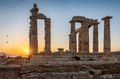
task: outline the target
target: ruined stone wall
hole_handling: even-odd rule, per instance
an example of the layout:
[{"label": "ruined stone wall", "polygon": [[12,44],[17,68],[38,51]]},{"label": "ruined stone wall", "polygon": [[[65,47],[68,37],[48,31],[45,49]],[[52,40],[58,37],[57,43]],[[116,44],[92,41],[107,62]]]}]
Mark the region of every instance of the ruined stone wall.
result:
[{"label": "ruined stone wall", "polygon": [[35,65],[40,64],[69,64],[67,65],[72,64],[99,64],[110,63],[114,63],[119,62],[119,59],[120,55],[116,55],[110,54],[111,55],[99,54],[86,54],[72,53],[65,53],[61,52],[61,53],[50,54],[49,56],[49,54],[37,55],[32,56],[32,58],[30,60],[29,64],[34,64],[32,65],[37,64]]},{"label": "ruined stone wall", "polygon": [[0,68],[0,79],[20,79],[20,73],[19,75],[20,71],[18,69],[14,68]]},{"label": "ruined stone wall", "polygon": [[91,72],[90,69],[88,69],[85,67],[81,65],[65,65],[67,66],[63,65],[61,66],[57,65],[59,66],[55,65],[54,66],[46,65],[37,65],[21,66],[20,68],[12,67],[8,66],[0,67],[0,79],[119,79],[120,77],[120,67],[119,69],[120,64],[109,64],[105,65],[89,65],[88,64],[89,68],[93,68],[92,70],[96,72]]}]

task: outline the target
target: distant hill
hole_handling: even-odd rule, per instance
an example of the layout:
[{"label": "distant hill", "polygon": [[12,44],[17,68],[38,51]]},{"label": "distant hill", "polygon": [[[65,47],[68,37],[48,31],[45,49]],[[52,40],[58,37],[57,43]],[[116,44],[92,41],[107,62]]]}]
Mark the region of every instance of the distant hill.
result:
[{"label": "distant hill", "polygon": [[112,54],[119,54],[120,56],[120,51],[113,51]]},{"label": "distant hill", "polygon": [[0,52],[0,56],[3,56],[4,55],[8,57],[17,57],[14,55],[12,55],[5,52]]}]

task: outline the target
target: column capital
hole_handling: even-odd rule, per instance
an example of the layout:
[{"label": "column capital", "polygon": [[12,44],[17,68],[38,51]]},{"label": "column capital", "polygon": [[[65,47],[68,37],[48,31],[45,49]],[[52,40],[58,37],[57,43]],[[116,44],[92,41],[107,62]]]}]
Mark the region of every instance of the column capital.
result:
[{"label": "column capital", "polygon": [[113,17],[111,16],[105,16],[107,17],[103,17],[102,20],[111,19]]},{"label": "column capital", "polygon": [[75,22],[82,22],[87,21],[87,18],[83,16],[73,16],[71,21],[70,22],[70,23]]}]

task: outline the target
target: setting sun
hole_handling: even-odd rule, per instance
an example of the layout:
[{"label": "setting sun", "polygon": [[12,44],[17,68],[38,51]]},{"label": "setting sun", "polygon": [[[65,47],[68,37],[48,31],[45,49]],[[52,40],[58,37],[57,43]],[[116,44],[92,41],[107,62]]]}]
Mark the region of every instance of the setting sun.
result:
[{"label": "setting sun", "polygon": [[29,49],[24,49],[23,51],[23,55],[26,56],[30,55],[29,54]]},{"label": "setting sun", "polygon": [[25,49],[24,51],[25,53],[29,53],[29,49]]},{"label": "setting sun", "polygon": [[[29,55],[29,34],[30,26],[31,19],[29,18],[31,15],[30,10],[33,6],[33,3],[37,3],[38,6],[37,7],[41,9],[38,12],[46,15],[46,17],[51,19],[51,24],[50,22],[51,27],[51,31],[50,29],[51,35],[51,39],[50,37],[51,45],[51,51],[54,52],[58,51],[57,48],[64,48],[64,50],[69,50],[69,36],[68,36],[70,33],[70,26],[71,26],[69,22],[72,18],[74,16],[83,16],[94,19],[98,19],[98,22],[100,22],[98,31],[98,38],[99,52],[103,52],[103,48],[104,28],[104,22],[100,19],[107,15],[109,16],[113,16],[113,17],[110,22],[111,35],[110,40],[111,38],[111,51],[119,51],[120,49],[120,41],[119,43],[120,38],[119,35],[120,33],[119,28],[120,30],[119,24],[120,26],[119,17],[120,11],[118,7],[120,6],[118,2],[108,3],[110,4],[104,3],[102,3],[102,1],[99,3],[96,1],[91,2],[92,1],[87,0],[87,2],[86,1],[68,1],[67,8],[66,5],[67,1],[65,0],[64,3],[60,0],[60,2],[56,1],[53,2],[53,3],[49,0],[46,1],[42,0],[39,3],[39,0],[34,0],[26,1],[28,0],[20,1],[15,1],[15,3],[14,5],[14,1],[2,0],[0,3],[1,4],[0,7],[1,12],[2,12],[0,16],[0,52],[4,52],[10,54],[10,55],[25,56]],[[45,43],[45,38],[44,40],[45,34],[45,21],[42,19],[37,19],[38,40],[38,52],[44,51]],[[93,52],[93,28],[92,26],[89,30],[90,52]],[[74,26],[81,26],[79,22],[74,24],[76,25]],[[94,2],[95,2],[96,5],[94,5]],[[51,4],[55,4],[56,5],[51,5]],[[71,5],[75,5],[76,6],[71,6]],[[78,39],[77,40],[77,45],[78,43]],[[89,3],[88,4],[86,5],[86,3]],[[79,27],[74,27],[77,28]],[[88,5],[89,4],[90,3],[90,5]],[[101,2],[101,6],[100,4]],[[17,8],[16,6],[17,4]],[[78,34],[77,37],[78,38]]]}]

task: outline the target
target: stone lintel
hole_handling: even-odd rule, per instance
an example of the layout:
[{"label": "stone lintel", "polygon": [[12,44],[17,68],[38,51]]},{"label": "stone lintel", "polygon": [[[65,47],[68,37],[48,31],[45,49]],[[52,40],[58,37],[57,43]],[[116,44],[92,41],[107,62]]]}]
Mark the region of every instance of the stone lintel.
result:
[{"label": "stone lintel", "polygon": [[46,19],[47,17],[43,14],[41,13],[37,13],[39,14],[36,14],[37,19]]},{"label": "stone lintel", "polygon": [[96,20],[91,19],[87,19],[88,23],[89,24],[93,25],[93,24],[98,22],[98,20],[94,19]]},{"label": "stone lintel", "polygon": [[93,25],[97,25],[101,22],[96,22],[94,23],[93,24]]},{"label": "stone lintel", "polygon": [[95,20],[87,18],[86,18],[89,24],[90,23],[91,23],[95,21]]},{"label": "stone lintel", "polygon": [[99,23],[97,19],[93,20],[88,20],[88,26],[89,28],[94,25],[98,25]]},{"label": "stone lintel", "polygon": [[111,17],[113,16],[107,16],[103,18],[102,19],[102,20],[109,19],[113,18]]},{"label": "stone lintel", "polygon": [[73,22],[81,22],[86,21],[86,17],[82,16],[73,16],[72,21],[71,19],[70,23]]}]

